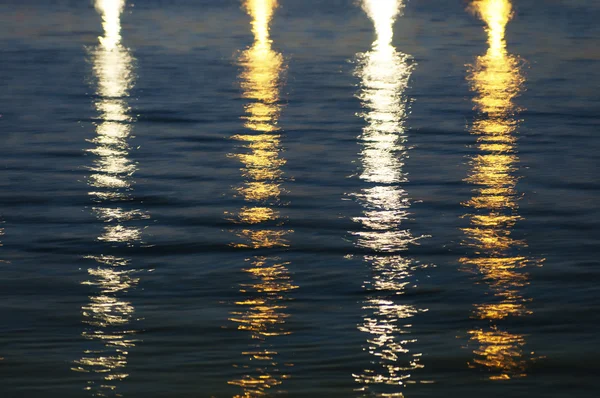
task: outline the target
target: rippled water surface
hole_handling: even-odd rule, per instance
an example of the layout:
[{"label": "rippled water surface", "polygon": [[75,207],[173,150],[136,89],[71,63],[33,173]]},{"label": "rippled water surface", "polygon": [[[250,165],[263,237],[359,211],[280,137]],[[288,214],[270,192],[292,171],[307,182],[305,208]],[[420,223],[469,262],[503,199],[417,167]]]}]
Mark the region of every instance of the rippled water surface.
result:
[{"label": "rippled water surface", "polygon": [[246,0],[241,1],[7,0],[0,2],[0,318],[0,397],[272,397],[598,397],[600,310],[600,182],[598,178],[600,143],[600,4],[594,1],[474,0],[470,1],[394,0]]}]

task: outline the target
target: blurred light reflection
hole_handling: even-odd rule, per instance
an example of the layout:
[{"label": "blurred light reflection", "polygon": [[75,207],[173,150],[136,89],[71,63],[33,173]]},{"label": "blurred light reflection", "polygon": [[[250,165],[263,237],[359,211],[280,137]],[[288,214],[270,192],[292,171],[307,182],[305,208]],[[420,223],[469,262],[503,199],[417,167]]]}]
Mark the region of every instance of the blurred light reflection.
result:
[{"label": "blurred light reflection", "polygon": [[526,243],[512,237],[512,228],[521,217],[518,213],[517,173],[516,132],[519,121],[515,118],[518,111],[512,100],[523,90],[524,78],[521,73],[518,59],[506,51],[505,31],[512,14],[512,6],[510,0],[480,0],[472,2],[471,9],[487,24],[488,48],[486,54],[478,58],[468,77],[476,96],[474,100],[475,108],[478,112],[471,131],[477,138],[478,154],[472,159],[472,170],[466,181],[474,186],[474,195],[465,205],[475,212],[466,216],[470,219],[470,226],[464,229],[467,239],[466,244],[474,249],[475,255],[461,259],[462,263],[473,267],[479,272],[490,290],[490,302],[475,305],[474,318],[486,321],[485,327],[469,331],[471,342],[477,345],[473,366],[481,366],[489,371],[490,379],[508,379],[526,374],[526,362],[524,350],[525,336],[500,329],[500,321],[512,317],[520,317],[531,313],[526,307],[527,301],[519,291],[529,283],[527,274],[522,269],[533,261],[517,253]]},{"label": "blurred light reflection", "polygon": [[[149,217],[143,211],[136,209],[126,209],[126,203],[131,200],[132,178],[137,166],[128,157],[130,149],[128,142],[133,122],[127,101],[134,82],[133,59],[129,51],[121,43],[121,15],[125,6],[125,0],[97,0],[95,5],[102,18],[104,36],[99,38],[99,45],[91,51],[94,74],[97,80],[95,106],[99,115],[96,127],[96,137],[90,141],[96,146],[88,151],[95,156],[88,183],[93,190],[89,193],[96,203],[92,210],[96,217],[106,225],[98,240],[112,245],[121,244],[128,246],[140,240],[141,232],[140,228],[124,224]],[[129,377],[126,369],[128,353],[136,344],[135,331],[128,327],[134,319],[135,309],[131,303],[123,298],[130,291],[135,288],[139,281],[128,259],[109,255],[86,256],[96,262],[95,266],[88,269],[89,279],[82,283],[94,289],[89,302],[82,309],[83,321],[86,327],[82,337],[94,343],[75,364],[74,371],[88,373],[90,377],[86,388],[95,396],[120,396],[115,383]]]},{"label": "blurred light reflection", "polygon": [[363,302],[363,323],[357,327],[368,336],[365,348],[372,357],[370,366],[359,374],[353,376],[362,387],[358,390],[369,396],[390,397],[403,397],[402,390],[414,370],[421,368],[420,353],[412,352],[410,346],[417,340],[410,335],[411,319],[421,310],[404,302],[401,297],[409,285],[414,284],[412,277],[415,264],[413,260],[400,254],[418,239],[408,230],[402,228],[402,223],[409,215],[410,202],[402,185],[408,180],[403,167],[407,153],[405,125],[408,111],[408,100],[405,93],[413,67],[408,56],[397,51],[392,45],[393,25],[403,6],[401,1],[390,1],[364,0],[361,5],[374,24],[376,37],[372,50],[359,56],[359,64],[356,72],[362,82],[358,96],[365,111],[360,115],[366,123],[360,138],[362,172],[359,177],[370,185],[356,195],[364,210],[362,215],[354,220],[363,225],[363,230],[354,233],[357,237],[357,245],[375,253],[364,257],[371,267],[371,278],[363,284],[369,298]]},{"label": "blurred light reflection", "polygon": [[[242,71],[240,76],[242,95],[248,102],[245,108],[244,126],[249,132],[232,137],[241,144],[240,152],[232,155],[242,163],[241,173],[246,180],[237,192],[249,203],[235,217],[234,221],[243,227],[236,233],[242,241],[234,243],[234,247],[258,250],[287,247],[286,235],[293,231],[285,230],[277,208],[280,204],[281,186],[283,180],[281,167],[285,164],[281,149],[278,121],[281,110],[280,99],[280,88],[284,65],[283,56],[272,49],[269,26],[278,2],[274,0],[248,0],[243,3],[252,20],[253,45],[241,54],[240,61]],[[235,366],[240,369],[240,376],[228,383],[242,387],[243,393],[236,397],[253,397],[271,395],[287,377],[284,367],[293,365],[279,363],[278,353],[275,349],[275,337],[292,333],[286,328],[288,292],[296,288],[291,279],[286,262],[273,255],[255,255],[247,260],[247,266],[244,270],[250,277],[250,281],[239,286],[244,299],[235,302],[238,308],[231,313],[230,320],[237,324],[237,329],[248,332],[253,342],[243,354],[244,362]]]}]

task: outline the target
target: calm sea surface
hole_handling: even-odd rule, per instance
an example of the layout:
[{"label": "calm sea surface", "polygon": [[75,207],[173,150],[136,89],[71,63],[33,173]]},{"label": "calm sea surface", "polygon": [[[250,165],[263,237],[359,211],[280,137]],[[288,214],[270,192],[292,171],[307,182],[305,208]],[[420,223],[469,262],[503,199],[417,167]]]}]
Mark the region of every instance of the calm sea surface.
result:
[{"label": "calm sea surface", "polygon": [[600,334],[600,2],[588,0],[359,0],[137,0],[1,0],[0,9],[0,398],[163,397],[598,397]]}]

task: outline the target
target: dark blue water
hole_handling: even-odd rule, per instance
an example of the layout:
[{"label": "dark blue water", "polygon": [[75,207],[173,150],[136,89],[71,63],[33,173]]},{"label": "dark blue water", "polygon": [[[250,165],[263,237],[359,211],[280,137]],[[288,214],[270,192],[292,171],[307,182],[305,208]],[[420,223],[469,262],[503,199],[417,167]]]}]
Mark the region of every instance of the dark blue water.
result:
[{"label": "dark blue water", "polygon": [[596,397],[600,332],[599,203],[600,3],[583,0],[382,1],[252,0],[247,2],[202,0],[123,1],[7,0],[0,3],[0,244],[0,397],[356,397]]}]

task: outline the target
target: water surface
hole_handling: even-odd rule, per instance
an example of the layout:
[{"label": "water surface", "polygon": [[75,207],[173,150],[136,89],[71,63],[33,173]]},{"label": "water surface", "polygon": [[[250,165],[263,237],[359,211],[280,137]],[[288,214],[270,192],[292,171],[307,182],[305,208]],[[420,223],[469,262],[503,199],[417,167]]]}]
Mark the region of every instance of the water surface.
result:
[{"label": "water surface", "polygon": [[1,397],[252,397],[265,396],[379,397],[490,396],[596,397],[597,350],[599,346],[598,183],[600,54],[598,50],[600,6],[590,1],[483,0],[468,2],[345,0],[150,1],[98,0],[94,2],[25,0],[0,3],[1,82],[0,125],[4,145],[0,146],[0,316]]}]

